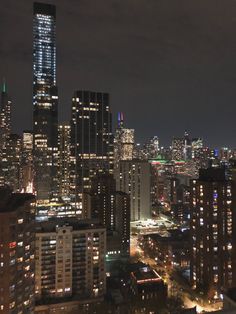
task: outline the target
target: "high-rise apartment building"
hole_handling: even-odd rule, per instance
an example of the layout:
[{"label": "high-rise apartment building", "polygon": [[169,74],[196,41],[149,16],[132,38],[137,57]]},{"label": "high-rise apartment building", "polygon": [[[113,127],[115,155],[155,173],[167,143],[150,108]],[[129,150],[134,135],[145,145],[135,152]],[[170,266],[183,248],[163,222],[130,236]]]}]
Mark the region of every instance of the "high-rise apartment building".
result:
[{"label": "high-rise apartment building", "polygon": [[115,172],[116,186],[117,191],[121,191],[126,193],[130,195],[131,221],[134,221],[143,219],[147,219],[151,218],[151,167],[148,161],[141,160],[134,160],[130,161],[120,161],[118,171]]},{"label": "high-rise apartment building", "polygon": [[52,5],[41,3],[34,3],[33,22],[33,121],[34,143],[34,157],[35,179],[34,181],[37,198],[42,200],[48,199],[56,192],[57,186],[57,178],[56,174],[57,164],[57,152],[58,104],[58,97],[56,83],[56,7]]},{"label": "high-rise apartment building", "polygon": [[34,195],[19,193],[13,194],[10,189],[2,188],[0,190],[0,314],[13,314],[17,313],[28,314],[34,314],[34,252],[35,237],[34,222],[35,200]]},{"label": "high-rise apartment building", "polygon": [[90,187],[90,181],[97,171],[104,171],[104,170],[112,172],[113,164],[113,147],[112,124],[112,116],[109,101],[109,94],[105,93],[86,91],[76,91],[72,100],[71,138],[71,192],[77,200],[79,194],[80,198],[81,198],[83,192],[87,191]]},{"label": "high-rise apartment building", "polygon": [[106,227],[110,231],[115,231],[115,221],[116,215],[115,200],[116,186],[116,182],[112,175],[108,173],[99,173],[91,179],[91,188],[90,192],[91,200],[91,207],[89,211],[92,218],[99,219],[100,223]]},{"label": "high-rise apartment building", "polygon": [[107,256],[108,260],[112,260],[129,257],[130,249],[130,196],[126,193],[116,191],[116,182],[112,174],[106,173],[98,173],[91,181],[91,188],[90,193],[83,193],[83,211],[90,214],[92,218],[97,219],[107,229]]},{"label": "high-rise apartment building", "polygon": [[128,257],[130,256],[130,197],[127,193],[117,191],[115,197],[116,205],[116,221],[115,219],[116,230],[118,231],[121,238],[121,256]]},{"label": "high-rise apartment building", "polygon": [[36,231],[36,298],[41,301],[41,305],[49,299],[55,299],[56,303],[60,302],[60,298],[71,297],[75,300],[92,299],[104,296],[106,289],[105,254],[106,248],[106,229],[91,221],[83,221],[64,219],[41,223],[37,226]]},{"label": "high-rise apartment building", "polygon": [[70,132],[71,130],[70,125],[65,124],[60,124],[58,127],[58,192],[60,197],[68,197],[70,193]]},{"label": "high-rise apartment building", "polygon": [[236,245],[235,234],[235,215],[234,211],[235,203],[235,182],[226,179],[225,170],[220,168],[210,168],[206,169],[201,169],[199,173],[199,179],[192,181],[191,188],[191,235],[192,247],[191,258],[191,282],[194,287],[204,292],[208,293],[209,298],[218,298],[221,291],[236,284],[235,261],[233,255]]}]

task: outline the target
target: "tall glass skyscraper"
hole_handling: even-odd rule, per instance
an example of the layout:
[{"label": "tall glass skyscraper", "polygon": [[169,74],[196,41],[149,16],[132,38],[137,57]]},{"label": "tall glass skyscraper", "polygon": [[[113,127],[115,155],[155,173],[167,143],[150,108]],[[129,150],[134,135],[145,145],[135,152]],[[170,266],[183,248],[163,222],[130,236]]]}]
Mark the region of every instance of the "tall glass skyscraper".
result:
[{"label": "tall glass skyscraper", "polygon": [[34,164],[35,174],[34,185],[38,199],[49,199],[56,191],[56,181],[57,149],[58,108],[58,97],[56,83],[56,7],[52,5],[40,3],[34,3],[33,32],[33,115],[34,147]]},{"label": "tall glass skyscraper", "polygon": [[128,129],[124,127],[124,116],[122,112],[118,112],[118,127],[115,132],[114,143],[114,171],[116,171],[119,165],[119,161],[122,160],[132,160],[133,158],[134,144],[134,129]]},{"label": "tall glass skyscraper", "polygon": [[4,80],[2,85],[0,99],[0,186],[5,185],[6,183],[6,177],[5,173],[6,165],[6,159],[7,143],[9,142],[9,138],[11,131],[11,115],[12,103],[8,95],[7,88],[5,80]]},{"label": "tall glass skyscraper", "polygon": [[1,97],[0,104],[0,129],[1,141],[4,140],[6,140],[6,138],[11,132],[11,111],[12,103],[8,95],[7,88],[5,80],[3,80],[2,87]]},{"label": "tall glass skyscraper", "polygon": [[113,170],[113,146],[112,123],[112,116],[109,103],[109,94],[89,91],[76,91],[72,99],[71,139],[71,194],[76,196],[89,190],[91,182],[90,181],[97,171],[108,171],[111,173]]}]

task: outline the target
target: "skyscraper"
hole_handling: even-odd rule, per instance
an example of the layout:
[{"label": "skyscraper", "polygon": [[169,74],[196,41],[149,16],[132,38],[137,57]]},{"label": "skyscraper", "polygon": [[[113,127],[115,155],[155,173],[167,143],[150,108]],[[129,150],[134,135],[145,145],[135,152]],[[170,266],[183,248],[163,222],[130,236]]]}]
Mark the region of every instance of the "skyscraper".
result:
[{"label": "skyscraper", "polygon": [[70,133],[71,129],[70,126],[65,123],[64,124],[60,124],[58,127],[58,192],[60,197],[67,197],[69,196],[70,188]]},{"label": "skyscraper", "polygon": [[38,199],[48,199],[56,190],[57,185],[56,178],[57,150],[58,101],[56,82],[56,7],[52,5],[40,3],[34,3],[33,34],[33,119],[34,145],[35,187]]},{"label": "skyscraper", "polygon": [[2,151],[6,143],[6,139],[8,135],[9,136],[11,132],[11,109],[12,103],[8,95],[7,88],[5,80],[3,80],[2,87],[1,97],[0,110],[0,156],[1,158]]},{"label": "skyscraper", "polygon": [[104,170],[112,172],[113,158],[113,147],[112,124],[112,116],[109,103],[109,94],[105,93],[86,91],[76,91],[72,100],[71,138],[71,192],[77,199],[77,196],[90,188],[90,178],[95,175],[97,171],[102,171]]},{"label": "skyscraper", "polygon": [[139,160],[124,160],[119,162],[119,167],[115,174],[116,183],[116,187],[117,191],[121,191],[127,193],[130,197],[130,201],[131,221],[142,220],[151,218],[151,167],[149,161]]},{"label": "skyscraper", "polygon": [[187,131],[185,131],[184,136],[184,160],[190,160],[192,156],[192,140],[191,140]]},{"label": "skyscraper", "polygon": [[127,193],[121,192],[116,192],[116,199],[115,197],[116,203],[116,222],[115,220],[116,225],[116,229],[119,233],[121,237],[121,255],[124,257],[128,257],[129,259],[130,253],[130,197]]},{"label": "skyscraper", "polygon": [[5,80],[3,80],[2,87],[0,103],[0,186],[3,186],[6,182],[4,169],[6,165],[5,164],[4,157],[6,153],[6,150],[7,140],[11,132],[11,108],[12,104],[11,101],[8,96],[6,84]]},{"label": "skyscraper", "polygon": [[192,153],[192,159],[197,159],[199,157],[201,149],[203,148],[203,139],[199,138],[193,138],[192,141],[192,149],[191,147]]},{"label": "skyscraper", "polygon": [[20,136],[16,134],[9,134],[11,135],[7,136],[7,140],[4,148],[3,153],[1,165],[1,170],[2,174],[1,181],[1,185],[7,185],[11,187],[14,192],[19,192],[20,190],[20,174],[21,160],[21,156],[22,140]]},{"label": "skyscraper", "polygon": [[180,138],[178,138],[174,137],[172,140],[172,159],[175,160],[191,160],[192,156],[192,141],[189,136],[189,135],[185,130],[184,136]]},{"label": "skyscraper", "polygon": [[98,218],[101,224],[105,226],[110,232],[115,230],[116,211],[115,204],[116,182],[112,175],[108,173],[101,173],[93,177],[91,181],[91,199],[92,197],[91,206],[91,210],[90,210],[92,218]]},{"label": "skyscraper", "polygon": [[175,160],[184,160],[185,156],[184,150],[185,146],[185,139],[183,138],[173,138],[172,143],[172,159]]},{"label": "skyscraper", "polygon": [[92,218],[99,219],[99,222],[107,229],[107,261],[111,261],[123,258],[129,258],[130,248],[130,196],[123,192],[116,191],[116,182],[112,174],[106,173],[99,173],[91,179],[91,188],[90,193],[83,193],[83,209],[84,215],[91,215]]},{"label": "skyscraper", "polygon": [[20,185],[20,189],[22,192],[33,193],[33,135],[32,131],[24,131],[23,134],[22,143],[21,164],[21,172]]},{"label": "skyscraper", "polygon": [[157,136],[153,136],[155,137],[150,138],[147,143],[144,144],[143,151],[144,155],[146,159],[153,159],[157,158],[159,150],[159,138]]},{"label": "skyscraper", "polygon": [[124,128],[124,122],[123,113],[119,113],[118,116],[118,128],[116,129],[114,141],[114,169],[116,169],[120,160],[132,160],[133,156],[134,144],[134,129],[130,129]]}]

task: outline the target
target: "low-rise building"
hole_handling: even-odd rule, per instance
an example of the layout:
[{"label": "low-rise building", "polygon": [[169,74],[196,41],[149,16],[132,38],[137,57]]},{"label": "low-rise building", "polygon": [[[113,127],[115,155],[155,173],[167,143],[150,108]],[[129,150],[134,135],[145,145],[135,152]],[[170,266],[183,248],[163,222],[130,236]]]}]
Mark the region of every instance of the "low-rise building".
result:
[{"label": "low-rise building", "polygon": [[177,229],[173,229],[162,235],[158,234],[151,234],[143,236],[143,244],[145,249],[148,250],[157,261],[168,267],[172,267],[176,266],[181,267],[188,267],[190,263],[189,248],[190,250],[189,243],[189,230],[182,231]]},{"label": "low-rise building", "polygon": [[145,303],[149,302],[150,303],[158,301],[165,302],[167,295],[167,286],[157,272],[148,265],[143,264],[142,266],[138,266],[136,270],[132,271],[130,275],[131,277],[131,293],[138,304],[141,300],[141,302]]}]

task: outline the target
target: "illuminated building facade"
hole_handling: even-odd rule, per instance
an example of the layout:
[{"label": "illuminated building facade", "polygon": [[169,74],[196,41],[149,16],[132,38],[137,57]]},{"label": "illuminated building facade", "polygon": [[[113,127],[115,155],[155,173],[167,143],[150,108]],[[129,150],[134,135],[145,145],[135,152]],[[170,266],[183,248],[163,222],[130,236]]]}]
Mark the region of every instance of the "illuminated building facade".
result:
[{"label": "illuminated building facade", "polygon": [[209,168],[207,169],[201,169],[199,173],[199,179],[192,181],[191,188],[191,239],[192,243],[191,248],[191,282],[194,287],[208,293],[209,298],[218,298],[219,294],[222,290],[235,285],[235,264],[233,254],[236,242],[234,234],[235,230],[235,216],[234,212],[235,200],[235,182],[226,179],[224,169],[218,168]]},{"label": "illuminated building facade", "polygon": [[221,162],[222,163],[227,164],[232,155],[232,153],[230,149],[226,147],[222,147],[219,151],[219,158]]},{"label": "illuminated building facade", "polygon": [[21,163],[21,173],[20,182],[21,188],[20,186],[20,191],[28,193],[33,193],[33,177],[34,179],[33,170],[33,133],[30,131],[24,131],[23,134],[22,142]]},{"label": "illuminated building facade", "polygon": [[115,196],[116,208],[116,229],[119,234],[121,238],[121,256],[126,258],[127,256],[129,259],[130,253],[130,197],[127,193],[123,192],[116,192]]},{"label": "illuminated building facade", "polygon": [[105,93],[86,91],[76,91],[72,100],[71,138],[71,192],[75,197],[77,199],[84,192],[90,188],[90,181],[97,171],[104,171],[113,172],[113,147],[112,124],[112,116],[109,103],[109,94]]},{"label": "illuminated building facade", "polygon": [[61,202],[57,202],[41,203],[37,203],[36,208],[36,220],[39,221],[46,221],[51,219],[60,218],[66,218],[70,217],[79,218],[84,218],[82,215],[82,211],[81,209],[76,207],[72,204],[68,202]]},{"label": "illuminated building facade", "polygon": [[146,158],[147,159],[152,159],[157,158],[159,151],[159,138],[157,136],[153,136],[155,137],[150,138],[148,142],[145,144],[144,145],[143,151]]},{"label": "illuminated building facade", "polygon": [[184,136],[184,160],[186,161],[191,160],[192,156],[192,139],[190,139],[190,137],[187,131],[185,131]]},{"label": "illuminated building facade", "polygon": [[131,272],[130,276],[131,284],[131,297],[133,295],[135,307],[141,302],[140,306],[141,305],[144,312],[147,308],[151,312],[156,311],[157,303],[157,299],[160,303],[166,301],[167,295],[167,286],[162,279],[158,273],[148,265],[145,264],[137,265],[135,270]]},{"label": "illuminated building facade", "polygon": [[180,138],[173,138],[172,143],[172,159],[175,160],[183,160],[188,161],[186,160],[191,160],[192,156],[192,141],[189,136],[189,135],[185,130],[184,137]]},{"label": "illuminated building facade", "polygon": [[57,178],[56,174],[57,164],[57,143],[58,113],[58,97],[56,83],[56,8],[52,5],[40,3],[34,3],[33,34],[33,121],[34,143],[34,157],[35,179],[34,181],[36,193],[39,200],[49,199],[56,191],[57,187]]},{"label": "illuminated building facade", "polygon": [[2,155],[2,151],[4,148],[6,144],[7,138],[10,135],[11,131],[11,111],[12,103],[8,95],[6,83],[7,82],[3,81],[2,88],[1,96],[0,111],[0,158]]},{"label": "illuminated building facade", "polygon": [[92,218],[98,218],[101,224],[105,226],[109,231],[115,231],[115,220],[116,216],[115,201],[116,184],[115,180],[111,174],[107,173],[101,173],[93,177],[91,181],[91,210],[90,210]]},{"label": "illuminated building facade", "polygon": [[185,141],[184,138],[173,138],[172,143],[172,159],[175,160],[184,160],[185,157],[184,150]]},{"label": "illuminated building facade", "polygon": [[10,134],[7,138],[7,140],[3,151],[1,167],[2,177],[1,176],[2,185],[7,185],[11,187],[14,192],[16,192],[20,191],[20,179],[21,161],[21,157],[22,141],[21,137],[16,134]]},{"label": "illuminated building facade", "polygon": [[196,151],[195,149],[194,162],[196,163],[196,167],[199,169],[202,168],[208,168],[209,164],[210,157],[211,153],[210,149],[207,147],[203,147],[201,148],[200,148]]},{"label": "illuminated building facade", "polygon": [[0,313],[7,314],[19,313],[26,314],[34,314],[34,291],[35,287],[34,282],[34,245],[35,241],[34,220],[34,210],[35,198],[30,194],[19,193],[15,194],[7,189],[1,188],[0,191],[0,272]]},{"label": "illuminated building facade", "polygon": [[[190,201],[189,180],[186,180],[186,182],[184,183],[180,181],[185,181],[185,180],[181,180],[178,175],[177,176],[170,178],[170,196],[171,214],[173,218],[174,219],[180,223],[188,222],[190,217],[190,212],[189,205]],[[188,179],[188,177],[185,178]]]},{"label": "illuminated building facade", "polygon": [[135,143],[133,153],[133,159],[136,159],[145,160],[146,158],[143,151],[142,147],[140,143]]},{"label": "illuminated building facade", "polygon": [[134,129],[130,129],[124,128],[124,124],[123,113],[119,113],[118,116],[118,127],[116,130],[114,140],[114,169],[116,170],[117,167],[120,160],[132,160],[133,158],[134,144]]},{"label": "illuminated building facade", "polygon": [[158,259],[158,263],[165,267],[169,269],[177,267],[184,268],[189,267],[190,261],[189,255],[190,245],[190,234],[189,230],[182,231],[178,229],[170,229],[164,234],[157,234],[155,233],[151,234],[147,234],[143,236],[142,241],[144,249],[152,256]]},{"label": "illuminated building facade", "polygon": [[192,159],[194,159],[200,157],[200,153],[202,148],[203,148],[203,139],[199,138],[193,138],[192,141]]},{"label": "illuminated building facade", "polygon": [[58,126],[58,187],[59,185],[58,192],[60,197],[68,197],[70,192],[70,132],[71,130],[70,125],[64,124],[62,124]]},{"label": "illuminated building facade", "polygon": [[149,219],[151,216],[151,167],[148,161],[140,160],[135,160],[129,161],[120,161],[118,171],[115,172],[116,186],[117,191],[121,191],[127,193],[130,197],[131,221],[134,221],[144,219]]},{"label": "illuminated building facade", "polygon": [[6,147],[9,136],[11,132],[11,111],[12,103],[8,96],[6,83],[7,82],[3,81],[1,94],[0,105],[0,186],[4,186],[6,180],[5,179],[5,173],[4,168],[6,168]]},{"label": "illuminated building facade", "polygon": [[116,182],[112,174],[106,173],[100,173],[91,179],[91,189],[89,193],[83,193],[83,209],[86,213],[90,213],[91,217],[98,220],[107,229],[107,259],[109,261],[121,258],[129,258],[130,248],[130,196],[123,192],[116,192]]},{"label": "illuminated building facade", "polygon": [[68,220],[57,220],[50,222],[44,222],[37,226],[36,233],[36,299],[41,300],[40,304],[49,299],[56,298],[56,303],[60,302],[60,298],[69,297],[73,297],[73,300],[82,300],[85,298],[94,298],[103,297],[106,291],[105,250],[106,252],[106,233],[105,228],[88,221]]}]

